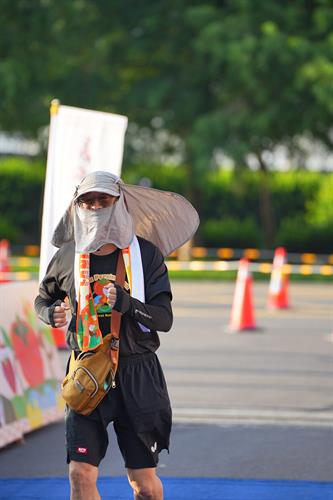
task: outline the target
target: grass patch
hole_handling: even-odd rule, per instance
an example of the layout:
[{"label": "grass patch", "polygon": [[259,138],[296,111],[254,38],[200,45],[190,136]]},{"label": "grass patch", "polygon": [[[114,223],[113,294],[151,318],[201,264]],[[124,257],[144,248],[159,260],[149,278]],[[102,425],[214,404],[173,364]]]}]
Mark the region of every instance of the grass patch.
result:
[{"label": "grass patch", "polygon": [[38,265],[24,266],[13,265],[12,267],[11,265],[11,271],[14,272],[21,272],[38,273],[39,271],[39,267]]},{"label": "grass patch", "polygon": [[[179,271],[169,271],[169,276],[171,280],[189,280],[198,281],[202,280],[223,281],[236,281],[237,271],[215,271],[211,270],[205,271],[201,271],[181,270]],[[309,275],[295,274],[291,274],[289,278],[291,282],[322,282],[333,283],[333,276],[328,276],[316,274]],[[270,274],[254,272],[252,274],[254,281],[261,281],[265,282],[270,280]]]},{"label": "grass patch", "polygon": [[170,270],[168,273],[171,280],[191,280],[200,281],[204,280],[223,281],[233,281],[236,279],[237,271],[212,271],[214,270],[200,271],[182,270],[176,271]]},{"label": "grass patch", "polygon": [[[204,271],[180,270],[179,271],[169,270],[169,276],[171,280],[186,280],[201,281],[205,280],[216,281],[236,281],[237,270],[219,271],[210,270]],[[290,274],[290,282],[322,282],[333,283],[333,276],[328,276],[316,274],[307,275],[297,274]],[[32,273],[39,273],[39,265],[33,265],[31,266],[12,266],[12,271],[17,272],[22,271]],[[252,274],[254,281],[261,281],[265,282],[270,280],[270,274],[254,272]]]}]

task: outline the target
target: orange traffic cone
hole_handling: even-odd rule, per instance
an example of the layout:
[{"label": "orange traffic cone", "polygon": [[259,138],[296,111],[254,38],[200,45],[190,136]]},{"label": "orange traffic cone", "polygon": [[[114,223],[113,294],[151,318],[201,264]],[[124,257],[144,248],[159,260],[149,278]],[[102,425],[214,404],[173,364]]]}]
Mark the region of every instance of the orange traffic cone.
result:
[{"label": "orange traffic cone", "polygon": [[289,283],[288,276],[285,271],[285,265],[287,262],[287,256],[285,248],[279,246],[275,251],[273,262],[273,266],[271,276],[269,287],[268,302],[268,307],[274,309],[281,309],[289,307],[288,292],[288,285]]},{"label": "orange traffic cone", "polygon": [[256,327],[254,316],[252,300],[252,277],[249,268],[249,261],[245,257],[240,260],[237,278],[236,285],[232,307],[230,322],[227,331],[230,332],[238,332],[244,330],[254,330]]},{"label": "orange traffic cone", "polygon": [[66,336],[65,329],[63,328],[58,328],[52,327],[52,333],[54,341],[55,344],[57,348],[63,350],[67,350],[68,346],[66,342]]},{"label": "orange traffic cone", "polygon": [[6,283],[10,281],[8,277],[8,273],[10,272],[9,251],[9,241],[5,239],[1,239],[3,240],[0,240],[0,283]]},{"label": "orange traffic cone", "polygon": [[[57,348],[62,350],[66,350],[69,348],[66,341],[66,334],[67,326],[59,328],[53,327],[52,328],[52,333],[55,344]],[[68,297],[65,297],[64,301],[67,306],[69,305]],[[67,319],[69,319],[68,317],[67,315]]]}]

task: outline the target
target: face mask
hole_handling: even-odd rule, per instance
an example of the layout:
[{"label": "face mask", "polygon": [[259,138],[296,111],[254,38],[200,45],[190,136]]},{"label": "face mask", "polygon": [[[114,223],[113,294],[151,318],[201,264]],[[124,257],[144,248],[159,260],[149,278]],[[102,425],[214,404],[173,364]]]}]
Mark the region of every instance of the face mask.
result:
[{"label": "face mask", "polygon": [[111,206],[95,210],[84,209],[75,204],[74,210],[74,229],[75,251],[78,253],[91,253],[96,251],[105,244],[112,243],[119,248],[125,248],[131,243],[134,233],[132,219],[125,206],[123,195],[121,194],[116,202]]}]

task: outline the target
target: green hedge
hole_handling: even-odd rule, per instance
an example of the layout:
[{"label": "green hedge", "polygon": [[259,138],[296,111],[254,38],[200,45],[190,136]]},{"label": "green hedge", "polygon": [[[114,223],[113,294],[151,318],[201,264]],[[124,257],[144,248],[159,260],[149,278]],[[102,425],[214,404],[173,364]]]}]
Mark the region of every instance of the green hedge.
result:
[{"label": "green hedge", "polygon": [[126,183],[133,184],[138,184],[146,180],[150,181],[151,186],[157,189],[172,191],[186,196],[187,190],[187,180],[185,168],[163,166],[159,165],[138,165],[134,166],[123,167],[122,178]]},{"label": "green hedge", "polygon": [[[310,251],[324,253],[333,253],[333,174],[316,173],[303,171],[274,172],[269,176],[268,183],[271,195],[275,226],[275,239],[274,246],[283,245],[291,252],[301,252]],[[202,178],[200,205],[200,244],[209,247],[262,247],[263,237],[259,212],[259,173],[249,171],[241,172],[221,171],[207,172]],[[20,158],[0,159],[0,238],[7,238],[14,244],[39,244],[40,238],[41,210],[45,171],[45,162],[38,160],[31,161]],[[185,167],[172,167],[157,165],[141,165],[133,167],[124,167],[122,176],[125,182],[136,184],[148,178],[154,188],[173,191],[188,196],[189,184]]]},{"label": "green hedge", "polygon": [[40,240],[42,195],[44,182],[45,168],[42,161],[31,161],[21,158],[0,159],[0,238],[9,239],[12,244],[38,244]]},{"label": "green hedge", "polygon": [[318,224],[318,225],[307,223],[302,216],[294,216],[283,220],[276,236],[276,246],[286,246],[290,251],[297,252],[305,252],[303,251],[319,253],[333,253],[333,224]]},{"label": "green hedge", "polygon": [[229,217],[218,219],[209,219],[202,222],[201,231],[202,238],[206,247],[220,247],[222,242],[224,247],[237,248],[260,248],[262,244],[260,234],[260,229],[254,219],[250,217],[247,217],[243,219],[234,218],[229,216]]}]

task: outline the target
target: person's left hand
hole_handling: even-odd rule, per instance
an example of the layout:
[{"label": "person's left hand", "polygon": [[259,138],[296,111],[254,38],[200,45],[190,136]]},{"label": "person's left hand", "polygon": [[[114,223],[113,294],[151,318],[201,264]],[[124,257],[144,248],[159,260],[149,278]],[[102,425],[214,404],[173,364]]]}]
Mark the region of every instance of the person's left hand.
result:
[{"label": "person's left hand", "polygon": [[116,301],[117,296],[117,292],[115,287],[113,283],[109,283],[103,287],[103,291],[107,298],[107,301],[111,308],[113,307]]}]

